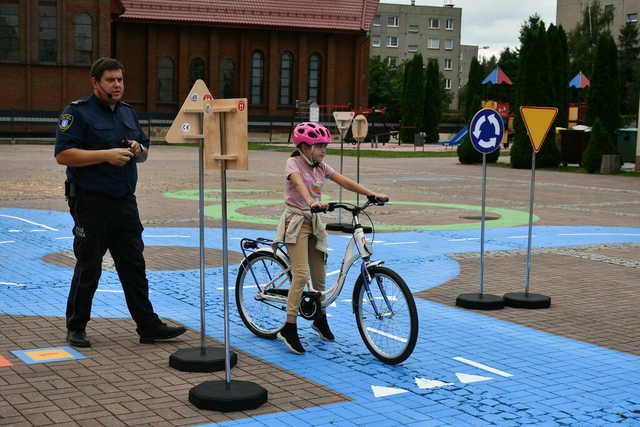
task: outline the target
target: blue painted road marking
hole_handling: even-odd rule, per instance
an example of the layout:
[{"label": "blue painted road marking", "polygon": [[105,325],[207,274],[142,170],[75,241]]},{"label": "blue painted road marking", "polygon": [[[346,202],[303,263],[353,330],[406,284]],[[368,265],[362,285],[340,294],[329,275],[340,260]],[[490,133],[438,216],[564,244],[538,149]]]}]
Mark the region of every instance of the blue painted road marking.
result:
[{"label": "blue painted road marking", "polygon": [[[256,417],[222,424],[262,425],[339,424],[389,424],[461,425],[471,423],[523,424],[603,424],[621,421],[640,424],[640,357],[557,336],[476,313],[445,306],[420,299],[416,299],[420,320],[420,334],[416,350],[410,359],[398,366],[387,366],[376,360],[366,349],[359,336],[349,304],[341,300],[350,298],[356,273],[351,271],[340,299],[329,310],[338,342],[329,343],[320,339],[305,321],[300,326],[303,344],[308,351],[303,357],[290,354],[280,343],[255,337],[243,325],[231,300],[231,345],[346,395],[354,401]],[[15,240],[12,244],[0,245],[0,282],[21,284],[26,286],[0,286],[0,310],[7,314],[63,316],[72,269],[46,264],[41,258],[47,254],[71,249],[72,240],[58,238],[70,235],[71,223],[68,213],[1,208],[0,214],[21,217],[58,230],[45,233],[8,234],[15,224],[5,217],[0,217],[0,241]],[[405,245],[374,244],[375,256],[400,273],[414,292],[437,286],[457,276],[460,270],[458,262],[444,255],[450,253],[478,252],[477,230],[377,234],[386,243],[418,242]],[[199,330],[198,270],[148,272],[154,305],[159,314]],[[533,248],[610,243],[640,242],[640,229],[627,227],[536,226]],[[221,268],[207,269],[207,334],[222,340],[222,314]],[[198,247],[197,230],[183,228],[147,228],[145,235],[147,245]],[[526,248],[526,240],[511,237],[526,235],[526,226],[487,230],[486,250],[513,250]],[[111,292],[96,294],[93,310],[94,317],[129,317],[123,295]],[[341,236],[330,236],[329,245],[335,249],[326,271],[339,269],[339,254],[347,242]],[[100,289],[121,290],[116,272],[104,271]],[[229,237],[272,237],[273,233],[257,230],[232,229]],[[220,229],[206,229],[207,247],[221,249]],[[407,391],[378,398],[373,392],[389,388]],[[486,370],[479,365],[512,375],[508,378]],[[230,283],[234,282],[237,266],[231,266]],[[462,359],[478,364],[462,363]]]}]

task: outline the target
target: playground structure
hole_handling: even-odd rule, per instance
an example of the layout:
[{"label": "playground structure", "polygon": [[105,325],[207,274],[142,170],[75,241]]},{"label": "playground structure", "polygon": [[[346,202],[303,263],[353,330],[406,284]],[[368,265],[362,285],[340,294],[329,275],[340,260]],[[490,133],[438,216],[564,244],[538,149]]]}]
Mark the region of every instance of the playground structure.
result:
[{"label": "playground structure", "polygon": [[[317,104],[312,102],[296,100],[296,108],[291,120],[288,141],[286,142],[291,143],[291,132],[297,123],[305,121],[314,121],[319,122],[331,130],[335,129],[335,133],[340,134],[335,124],[333,117],[333,112],[352,112],[356,115],[363,115],[367,118],[369,129],[365,142],[372,142],[372,147],[377,147],[377,143],[387,144],[391,138],[398,135],[399,131],[398,123],[389,123],[385,108],[374,108],[354,109],[351,104],[338,105],[328,104]],[[344,142],[357,143],[349,128],[344,138]]]},{"label": "playground structure", "polygon": [[590,86],[590,81],[581,71],[569,82],[570,94],[570,100],[568,112],[568,127],[571,128],[586,123],[586,117],[588,108],[587,104],[584,100],[585,97],[580,89],[584,89]]},{"label": "playground structure", "polygon": [[503,120],[504,128],[504,133],[501,142],[503,148],[508,148],[510,143],[510,138],[514,133],[514,121],[515,115],[510,112],[510,103],[503,100],[508,99],[513,82],[509,78],[498,66],[490,73],[485,78],[481,83],[485,88],[483,95],[482,108],[489,108],[497,111]]}]

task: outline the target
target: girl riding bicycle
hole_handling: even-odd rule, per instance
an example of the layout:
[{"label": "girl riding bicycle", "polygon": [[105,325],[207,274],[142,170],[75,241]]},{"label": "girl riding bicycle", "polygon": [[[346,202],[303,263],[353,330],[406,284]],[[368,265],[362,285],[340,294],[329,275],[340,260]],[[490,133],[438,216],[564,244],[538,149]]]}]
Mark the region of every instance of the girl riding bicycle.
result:
[{"label": "girl riding bicycle", "polygon": [[[325,127],[318,123],[304,122],[294,127],[292,139],[296,149],[286,163],[284,197],[285,209],[280,219],[276,234],[275,242],[285,242],[291,263],[292,279],[288,297],[286,325],[277,333],[277,338],[284,342],[293,353],[302,354],[306,352],[299,339],[296,320],[304,287],[310,273],[313,286],[316,291],[323,291],[325,287],[325,266],[327,255],[327,234],[318,214],[311,212],[311,208],[327,209],[328,203],[321,201],[321,190],[326,180],[330,179],[345,189],[364,195],[372,195],[379,199],[385,199],[386,195],[374,192],[335,171],[331,166],[324,162],[327,146],[331,141],[331,135]],[[326,313],[323,311],[313,323],[312,328],[317,331],[322,339],[334,342],[335,338],[328,325]]]}]

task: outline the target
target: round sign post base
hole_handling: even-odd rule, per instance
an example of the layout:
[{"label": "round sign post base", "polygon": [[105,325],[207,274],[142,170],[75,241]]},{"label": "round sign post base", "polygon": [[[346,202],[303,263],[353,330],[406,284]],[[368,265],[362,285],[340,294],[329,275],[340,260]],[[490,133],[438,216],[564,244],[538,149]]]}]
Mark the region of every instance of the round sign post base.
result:
[{"label": "round sign post base", "polygon": [[503,297],[506,306],[515,308],[540,309],[549,308],[551,304],[551,298],[547,296],[539,294],[522,292],[505,293]]},{"label": "round sign post base", "polygon": [[224,412],[238,411],[256,409],[268,401],[268,391],[259,385],[252,382],[232,380],[228,383],[222,379],[218,381],[206,381],[190,389],[189,394],[189,401],[195,406],[200,409],[212,410]]},{"label": "round sign post base", "polygon": [[503,309],[505,305],[503,298],[499,296],[483,293],[469,293],[459,295],[456,300],[456,305],[464,308],[480,310],[496,310]]},{"label": "round sign post base", "polygon": [[[180,349],[170,355],[169,364],[174,369],[185,372],[213,372],[225,370],[225,353],[224,348],[205,347],[203,352],[201,347],[193,348]],[[230,358],[230,362],[232,367],[237,364],[237,354],[231,351]]]}]

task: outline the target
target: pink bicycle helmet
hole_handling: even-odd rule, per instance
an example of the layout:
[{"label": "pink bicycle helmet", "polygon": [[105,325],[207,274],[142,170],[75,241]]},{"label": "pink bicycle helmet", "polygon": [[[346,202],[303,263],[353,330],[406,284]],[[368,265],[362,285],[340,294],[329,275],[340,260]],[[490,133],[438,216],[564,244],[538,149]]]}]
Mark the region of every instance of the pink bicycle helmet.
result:
[{"label": "pink bicycle helmet", "polygon": [[297,124],[293,131],[293,142],[296,147],[301,143],[305,143],[310,145],[319,144],[326,144],[331,142],[331,136],[327,128],[320,124],[315,122],[304,122]]}]

